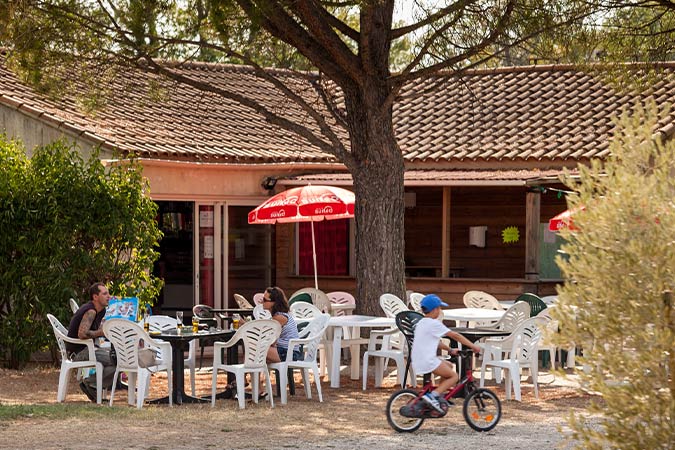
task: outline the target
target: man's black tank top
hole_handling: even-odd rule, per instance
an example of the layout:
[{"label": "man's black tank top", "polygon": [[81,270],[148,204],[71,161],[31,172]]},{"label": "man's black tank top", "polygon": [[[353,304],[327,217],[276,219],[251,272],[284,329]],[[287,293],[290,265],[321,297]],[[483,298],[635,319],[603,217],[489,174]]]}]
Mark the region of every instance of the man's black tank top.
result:
[{"label": "man's black tank top", "polygon": [[[72,338],[78,338],[78,332],[83,316],[90,310],[95,310],[94,304],[90,301],[79,308],[72,318],[69,325],[67,335]],[[106,311],[104,310],[97,313],[95,318],[91,326],[90,330],[98,330]],[[85,345],[66,343],[66,348],[69,354],[72,353],[78,353],[87,347]]]}]

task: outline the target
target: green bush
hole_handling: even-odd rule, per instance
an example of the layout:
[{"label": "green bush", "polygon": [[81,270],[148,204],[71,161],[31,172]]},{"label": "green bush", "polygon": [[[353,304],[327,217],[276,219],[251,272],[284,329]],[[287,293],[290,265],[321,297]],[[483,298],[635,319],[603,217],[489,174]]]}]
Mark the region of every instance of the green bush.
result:
[{"label": "green bush", "polygon": [[675,143],[672,138],[663,141],[652,134],[655,128],[666,123],[667,114],[659,115],[653,105],[645,109],[639,107],[631,114],[625,114],[619,122],[610,147],[611,155],[604,165],[598,163],[580,170],[580,180],[567,180],[577,194],[569,197],[568,207],[586,207],[573,216],[576,231],[565,230],[561,234],[570,241],[561,249],[569,255],[569,260],[557,259],[567,281],[559,291],[559,304],[551,314],[560,320],[561,340],[582,346],[584,370],[579,371],[582,385],[602,398],[590,410],[598,415],[589,419],[584,415],[573,416],[570,425],[581,449],[638,449],[675,448],[675,315],[667,292],[675,288]]},{"label": "green bush", "polygon": [[107,283],[113,295],[124,296],[137,295],[142,302],[153,302],[161,287],[161,281],[151,275],[152,266],[158,255],[156,248],[161,235],[156,223],[157,205],[146,195],[147,183],[142,177],[140,165],[133,161],[104,168],[95,153],[87,162],[83,160],[75,147],[60,141],[37,149],[29,160],[21,143],[0,136],[0,356],[4,357],[10,367],[17,368],[25,364],[33,352],[53,343],[54,338],[45,314],[52,313],[67,323],[69,319],[68,298],[73,297],[82,302],[88,301],[85,291],[95,280]]}]

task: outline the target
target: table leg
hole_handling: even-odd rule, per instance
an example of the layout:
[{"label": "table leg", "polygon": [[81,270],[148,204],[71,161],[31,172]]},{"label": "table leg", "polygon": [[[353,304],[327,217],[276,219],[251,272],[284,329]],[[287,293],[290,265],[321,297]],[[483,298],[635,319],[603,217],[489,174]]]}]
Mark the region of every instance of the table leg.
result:
[{"label": "table leg", "polygon": [[331,357],[330,378],[331,388],[340,388],[340,354],[342,335],[342,326],[338,326],[333,328],[333,340],[332,344]]},{"label": "table leg", "polygon": [[172,373],[173,381],[173,391],[171,395],[173,396],[173,402],[179,405],[183,403],[183,400],[186,395],[184,391],[184,349],[181,341],[174,341],[176,345],[172,345],[172,365],[173,375]]},{"label": "table leg", "polygon": [[[350,377],[352,380],[356,380],[360,379],[360,344],[351,344],[350,347],[351,369]],[[360,327],[354,327],[354,333],[351,335],[352,339],[360,339]]]},{"label": "table leg", "polygon": [[[184,403],[202,403],[209,402],[210,398],[204,399],[188,395],[184,390],[184,353],[188,345],[188,341],[171,341],[172,351],[172,373],[173,390],[170,394],[173,398],[173,403],[180,405]],[[149,403],[168,403],[169,398],[167,397],[166,397],[150,401]]]}]

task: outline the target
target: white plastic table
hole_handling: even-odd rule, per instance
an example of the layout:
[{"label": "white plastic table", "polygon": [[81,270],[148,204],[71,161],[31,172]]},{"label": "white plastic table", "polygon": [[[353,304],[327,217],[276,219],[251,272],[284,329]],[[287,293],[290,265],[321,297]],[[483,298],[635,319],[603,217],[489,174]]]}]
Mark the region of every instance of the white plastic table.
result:
[{"label": "white plastic table", "polygon": [[468,322],[481,323],[498,321],[504,314],[505,310],[494,310],[478,308],[458,308],[456,309],[447,309],[443,310],[443,314],[444,320],[454,320],[457,324],[458,327],[463,327],[467,326]]},{"label": "white plastic table", "polygon": [[343,336],[343,327],[350,327],[355,329],[355,339],[348,339],[354,342],[350,347],[351,369],[350,375],[351,379],[359,379],[360,353],[360,345],[362,341],[359,336],[360,328],[387,328],[395,326],[395,322],[393,318],[378,317],[359,315],[347,315],[343,316],[336,316],[329,319],[325,345],[327,356],[327,360],[329,364],[328,371],[331,388],[340,388],[340,351],[342,346]]}]

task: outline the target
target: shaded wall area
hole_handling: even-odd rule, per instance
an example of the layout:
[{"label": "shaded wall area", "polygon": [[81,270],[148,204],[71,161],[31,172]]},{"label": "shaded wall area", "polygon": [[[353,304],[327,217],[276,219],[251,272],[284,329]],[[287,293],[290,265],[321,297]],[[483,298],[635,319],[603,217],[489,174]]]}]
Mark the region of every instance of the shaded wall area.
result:
[{"label": "shaded wall area", "polygon": [[[451,224],[451,244],[450,255],[451,265],[459,268],[462,278],[524,278],[525,262],[525,242],[526,192],[524,187],[456,187],[451,189]],[[479,226],[487,227],[485,238],[485,247],[472,246],[469,242],[469,228]],[[505,243],[501,232],[510,227],[516,227],[519,237],[517,241]]]},{"label": "shaded wall area", "polygon": [[[525,265],[525,236],[526,187],[454,187],[450,189],[450,267],[458,277],[440,273],[442,264],[443,206],[443,187],[406,187],[406,193],[415,193],[414,207],[409,195],[405,215],[406,288],[424,293],[435,292],[452,305],[460,306],[463,294],[468,290],[477,289],[484,290],[504,300],[513,299],[522,292],[533,292],[542,295],[554,294],[557,280],[538,282],[524,279]],[[313,285],[313,276],[295,276],[295,232],[293,224],[278,224],[276,228],[276,283],[289,294],[300,288]],[[550,218],[566,209],[565,197],[557,195],[556,190],[541,194],[540,224],[547,223]],[[319,287],[325,291],[342,290],[355,293],[355,278],[347,276],[321,276],[319,280]],[[487,226],[486,246],[481,248],[469,245],[469,230],[470,226]],[[517,227],[519,240],[511,243],[503,243],[502,231],[508,227]]]}]

